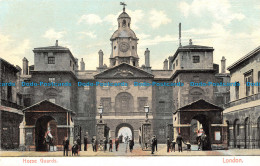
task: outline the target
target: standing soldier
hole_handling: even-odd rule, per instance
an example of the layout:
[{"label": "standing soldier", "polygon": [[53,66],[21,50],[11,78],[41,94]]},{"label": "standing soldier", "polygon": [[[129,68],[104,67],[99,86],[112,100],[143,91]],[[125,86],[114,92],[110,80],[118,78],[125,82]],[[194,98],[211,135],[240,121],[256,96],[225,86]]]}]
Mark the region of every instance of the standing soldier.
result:
[{"label": "standing soldier", "polygon": [[116,151],[118,151],[119,141],[118,137],[117,139],[116,137],[115,144]]},{"label": "standing soldier", "polygon": [[65,136],[63,142],[64,150],[63,151],[64,153],[63,153],[65,157],[65,152],[66,152],[66,156],[68,156],[69,146],[69,139],[66,137]]},{"label": "standing soldier", "polygon": [[176,139],[176,143],[178,144],[178,151],[181,152],[182,152],[182,145],[183,139],[181,135],[179,134],[181,133],[179,133]]},{"label": "standing soldier", "polygon": [[109,139],[109,152],[112,152],[112,145],[113,143],[111,137]]},{"label": "standing soldier", "polygon": [[87,151],[87,148],[88,138],[87,134],[85,134],[84,139],[84,151]]},{"label": "standing soldier", "polygon": [[80,136],[78,136],[77,141],[78,147],[78,151],[81,151],[81,141]]},{"label": "standing soldier", "polygon": [[169,137],[167,137],[167,143],[166,141],[167,145],[167,152],[171,151],[170,150],[171,142]]}]

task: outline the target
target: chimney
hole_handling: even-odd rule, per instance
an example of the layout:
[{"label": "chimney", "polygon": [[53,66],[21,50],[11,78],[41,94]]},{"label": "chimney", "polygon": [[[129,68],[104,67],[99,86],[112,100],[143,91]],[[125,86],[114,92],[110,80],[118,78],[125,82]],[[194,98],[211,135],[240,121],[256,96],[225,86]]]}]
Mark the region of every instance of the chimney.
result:
[{"label": "chimney", "polygon": [[98,52],[99,56],[99,68],[102,68],[103,66],[103,55],[104,55],[102,50],[101,50]]},{"label": "chimney", "polygon": [[224,56],[223,56],[221,60],[221,73],[226,73],[226,60]]},{"label": "chimney", "polygon": [[80,67],[80,71],[85,71],[85,64],[83,60],[83,58],[81,58]]},{"label": "chimney", "polygon": [[24,56],[23,61],[23,75],[28,75],[28,61]]},{"label": "chimney", "polygon": [[150,52],[148,48],[146,48],[146,50],[144,54],[145,56],[145,67],[150,67]]},{"label": "chimney", "polygon": [[163,63],[163,70],[168,70],[168,60],[166,58],[165,61]]},{"label": "chimney", "polygon": [[58,44],[58,40],[57,39],[55,45],[57,48]]}]

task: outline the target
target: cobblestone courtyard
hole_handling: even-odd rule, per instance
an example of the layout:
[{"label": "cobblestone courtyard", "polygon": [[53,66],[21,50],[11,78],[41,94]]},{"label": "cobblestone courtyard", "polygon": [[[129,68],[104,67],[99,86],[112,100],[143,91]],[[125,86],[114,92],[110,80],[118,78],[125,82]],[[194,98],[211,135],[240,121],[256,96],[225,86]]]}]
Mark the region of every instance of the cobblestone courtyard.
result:
[{"label": "cobblestone courtyard", "polygon": [[[126,150],[126,144],[122,143],[119,147],[119,151],[115,151],[114,146],[113,148],[113,152],[109,152],[108,149],[106,152],[102,151],[94,152],[92,150],[91,144],[88,145],[88,151],[81,151],[79,154],[79,157],[101,156],[103,157],[106,156],[117,157],[115,156],[183,156],[217,156],[234,156],[232,155],[241,156],[256,156],[260,155],[260,149],[234,149],[224,150],[204,151],[197,151],[195,146],[192,147],[192,151],[186,151],[185,147],[184,149],[183,147],[183,152],[177,152],[179,151],[171,152],[167,153],[167,149],[166,145],[162,144],[158,144],[158,151],[153,155],[151,153],[151,151],[143,151],[138,143],[135,145],[132,154],[127,146],[127,153]],[[46,152],[24,151],[0,151],[0,156],[5,157],[12,157],[10,156],[17,157],[62,157],[63,155],[63,151],[50,152]],[[69,157],[71,157],[71,150],[69,153]]]}]

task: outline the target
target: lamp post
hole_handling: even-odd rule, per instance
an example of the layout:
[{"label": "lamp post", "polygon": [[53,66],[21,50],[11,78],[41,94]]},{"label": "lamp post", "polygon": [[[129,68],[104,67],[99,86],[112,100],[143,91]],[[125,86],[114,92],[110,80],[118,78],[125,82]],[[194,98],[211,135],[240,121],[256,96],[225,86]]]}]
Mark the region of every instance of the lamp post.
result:
[{"label": "lamp post", "polygon": [[149,107],[147,104],[145,107],[144,105],[144,109],[146,114],[146,122],[148,122],[148,119]]},{"label": "lamp post", "polygon": [[100,104],[98,108],[98,112],[100,115],[100,123],[102,123],[102,119],[103,107],[101,103]]}]

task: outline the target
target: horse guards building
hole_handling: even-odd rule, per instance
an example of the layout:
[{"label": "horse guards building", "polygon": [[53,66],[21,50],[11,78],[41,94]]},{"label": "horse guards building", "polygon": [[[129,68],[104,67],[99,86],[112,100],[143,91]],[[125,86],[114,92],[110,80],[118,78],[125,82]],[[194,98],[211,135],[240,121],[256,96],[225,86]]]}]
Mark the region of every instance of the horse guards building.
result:
[{"label": "horse guards building", "polygon": [[[151,126],[148,137],[156,135],[159,143],[165,143],[167,138],[175,139],[179,132],[183,137],[185,142],[196,143],[197,131],[202,128],[209,138],[209,149],[220,148],[260,148],[260,86],[246,86],[246,82],[260,82],[260,46],[227,68],[230,73],[226,73],[226,60],[223,55],[221,62],[221,68],[219,73],[219,65],[213,63],[213,47],[194,45],[190,39],[189,45],[184,46],[180,45],[173,55],[164,60],[162,70],[154,70],[150,64],[150,52],[148,47],[144,53],[145,65],[139,65],[139,57],[137,53],[139,39],[131,28],[131,18],[125,11],[125,6],[118,18],[118,28],[112,35],[110,39],[111,45],[111,53],[108,66],[103,63],[103,53],[101,49],[97,54],[99,58],[99,63],[96,70],[87,70],[82,57],[80,63],[68,48],[59,46],[57,40],[54,46],[34,48],[34,65],[29,66],[27,58],[22,59],[24,67],[14,66],[0,57],[0,77],[2,85],[0,87],[0,117],[1,149],[12,149],[21,148],[27,150],[44,150],[44,137],[49,130],[54,138],[54,144],[60,149],[65,136],[69,137],[71,142],[78,136],[82,139],[87,132],[89,139],[98,134],[97,127],[100,118],[98,110],[102,109],[102,122],[105,126],[103,135],[114,139],[119,136],[119,130],[124,126],[131,130],[131,137],[137,142],[143,140],[144,132],[141,127],[145,122],[145,114],[147,113],[149,122]],[[236,86],[199,86],[202,83],[208,82],[217,83],[235,83]],[[45,83],[59,84],[57,86],[49,86],[39,85]],[[4,86],[3,83],[15,83],[15,86],[11,85]],[[80,83],[87,85],[93,84],[95,86],[79,86]],[[190,82],[196,82],[198,86],[191,86]],[[111,83],[102,86],[96,84]],[[149,108],[149,112],[145,112],[145,108]]]}]

